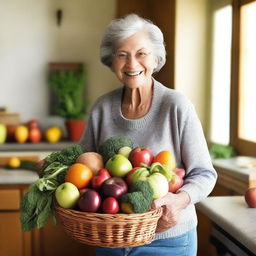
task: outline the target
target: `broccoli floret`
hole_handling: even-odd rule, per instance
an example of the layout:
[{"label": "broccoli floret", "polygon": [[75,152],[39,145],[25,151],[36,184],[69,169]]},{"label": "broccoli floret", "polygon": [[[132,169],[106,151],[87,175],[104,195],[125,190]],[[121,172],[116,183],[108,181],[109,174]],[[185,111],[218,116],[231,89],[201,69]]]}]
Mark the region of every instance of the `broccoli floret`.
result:
[{"label": "broccoli floret", "polygon": [[150,184],[146,181],[138,181],[133,184],[130,188],[130,192],[123,195],[121,199],[121,202],[132,204],[131,205],[135,213],[141,213],[145,212],[149,210],[152,202],[153,200],[153,189],[152,189]]},{"label": "broccoli floret", "polygon": [[132,148],[133,148],[133,142],[131,139],[124,136],[115,136],[111,137],[101,144],[99,148],[98,153],[102,155],[103,157],[104,162],[106,163],[108,159],[110,159],[113,155],[117,154],[119,149],[125,146]]}]

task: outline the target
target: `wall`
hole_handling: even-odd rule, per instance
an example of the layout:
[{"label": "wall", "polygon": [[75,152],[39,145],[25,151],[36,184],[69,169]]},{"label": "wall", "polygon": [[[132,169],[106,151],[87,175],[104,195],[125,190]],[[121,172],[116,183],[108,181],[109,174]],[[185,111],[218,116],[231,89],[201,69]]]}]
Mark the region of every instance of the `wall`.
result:
[{"label": "wall", "polygon": [[206,51],[207,5],[207,0],[195,0],[191,1],[185,0],[176,0],[176,22],[175,61],[175,89],[176,89],[186,95],[192,102],[194,104],[204,129],[206,125],[207,106],[206,93],[208,89],[208,85],[206,79]]},{"label": "wall", "polygon": [[[9,1],[1,1],[0,6],[0,86],[1,90],[0,97],[0,106],[7,106],[9,111],[21,113],[23,122],[32,118],[36,118],[42,121],[45,125],[63,121],[48,117],[48,88],[47,79],[48,63],[51,61],[59,62],[68,61],[79,61],[84,62],[87,66],[87,89],[88,97],[92,103],[98,96],[115,87],[118,83],[113,74],[99,62],[99,46],[103,31],[108,23],[115,15],[115,0],[77,0],[73,1],[65,0],[46,0],[42,1],[26,0],[13,0]],[[63,9],[63,22],[59,28],[56,24],[55,11],[59,8]]]}]

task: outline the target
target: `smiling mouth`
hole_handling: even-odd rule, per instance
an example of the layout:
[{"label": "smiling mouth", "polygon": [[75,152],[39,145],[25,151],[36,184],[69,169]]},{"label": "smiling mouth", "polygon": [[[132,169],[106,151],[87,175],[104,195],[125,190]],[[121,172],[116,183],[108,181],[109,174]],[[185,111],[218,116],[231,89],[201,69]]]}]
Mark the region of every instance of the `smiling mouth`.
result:
[{"label": "smiling mouth", "polygon": [[139,71],[141,72],[125,72],[124,71],[125,75],[132,77],[137,76],[141,74],[142,74],[143,71]]}]

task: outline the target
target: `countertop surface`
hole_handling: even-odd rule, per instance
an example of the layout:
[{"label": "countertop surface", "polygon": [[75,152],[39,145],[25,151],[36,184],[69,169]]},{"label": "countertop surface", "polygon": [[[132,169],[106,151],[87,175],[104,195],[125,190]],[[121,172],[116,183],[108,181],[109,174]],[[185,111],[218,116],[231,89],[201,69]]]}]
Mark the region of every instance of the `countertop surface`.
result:
[{"label": "countertop surface", "polygon": [[256,208],[249,208],[245,201],[244,196],[217,196],[215,197],[209,197],[197,204],[197,208],[219,226],[228,233],[241,243],[251,251],[256,254]]},{"label": "countertop surface", "polygon": [[[27,170],[17,169],[9,169],[1,168],[0,166],[0,185],[11,184],[30,184],[37,180],[39,178],[36,172]],[[17,151],[14,151],[10,152],[2,152],[0,153],[0,157],[5,157],[18,156],[16,157],[23,156],[30,156],[37,155],[39,159],[43,159],[44,158],[52,152],[50,151],[44,151],[40,152],[30,151],[23,152]]]}]

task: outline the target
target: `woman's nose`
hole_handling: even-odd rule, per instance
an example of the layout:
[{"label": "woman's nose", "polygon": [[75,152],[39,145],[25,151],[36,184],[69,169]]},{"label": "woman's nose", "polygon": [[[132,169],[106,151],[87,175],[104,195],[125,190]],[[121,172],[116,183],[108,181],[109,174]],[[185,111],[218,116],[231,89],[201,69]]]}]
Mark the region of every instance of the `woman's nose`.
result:
[{"label": "woman's nose", "polygon": [[133,67],[137,65],[138,63],[138,61],[136,57],[137,56],[129,55],[126,61],[126,65],[130,66],[128,67]]}]

